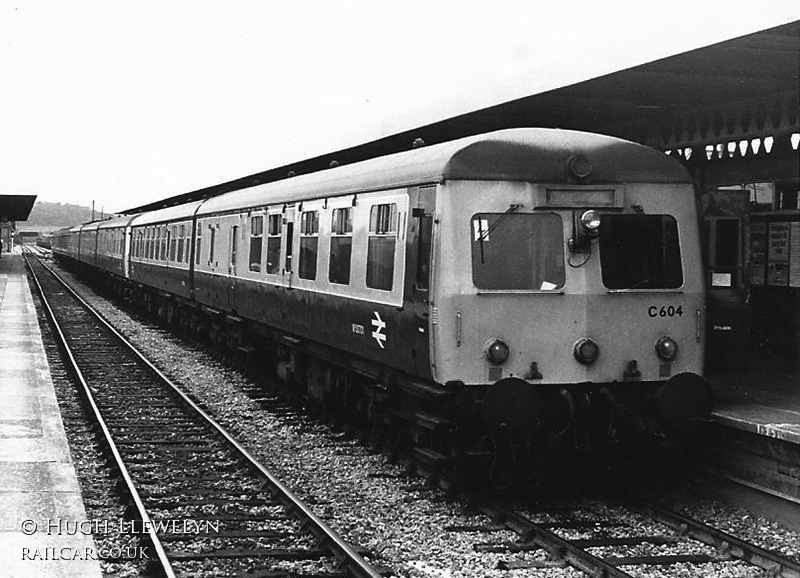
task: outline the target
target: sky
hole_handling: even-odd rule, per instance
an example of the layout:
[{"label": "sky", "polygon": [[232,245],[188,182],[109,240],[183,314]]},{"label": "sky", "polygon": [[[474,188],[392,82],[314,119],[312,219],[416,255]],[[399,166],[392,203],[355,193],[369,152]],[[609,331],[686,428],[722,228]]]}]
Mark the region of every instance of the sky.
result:
[{"label": "sky", "polygon": [[0,194],[36,194],[41,201],[77,204],[112,213],[351,146],[456,115],[800,19],[798,0],[674,0],[656,3],[628,0],[537,2],[530,0],[338,0],[334,1],[211,0],[69,0],[0,0]]}]

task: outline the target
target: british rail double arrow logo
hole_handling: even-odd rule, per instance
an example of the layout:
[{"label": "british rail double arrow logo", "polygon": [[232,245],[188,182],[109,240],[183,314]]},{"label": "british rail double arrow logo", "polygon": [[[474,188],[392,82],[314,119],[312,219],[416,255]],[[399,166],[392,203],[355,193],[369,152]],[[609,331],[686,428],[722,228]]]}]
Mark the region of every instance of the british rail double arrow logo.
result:
[{"label": "british rail double arrow logo", "polygon": [[384,343],[386,341],[387,337],[383,332],[386,326],[386,322],[382,320],[378,312],[374,312],[376,318],[371,320],[372,325],[376,329],[372,332],[372,336],[376,341],[382,350],[385,348]]}]

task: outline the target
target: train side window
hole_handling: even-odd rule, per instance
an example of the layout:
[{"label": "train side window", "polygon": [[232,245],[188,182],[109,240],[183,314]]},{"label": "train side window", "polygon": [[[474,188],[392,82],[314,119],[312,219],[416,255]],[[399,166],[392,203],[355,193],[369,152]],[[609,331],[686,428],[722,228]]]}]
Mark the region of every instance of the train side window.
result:
[{"label": "train side window", "polygon": [[391,291],[393,284],[398,211],[396,203],[375,205],[371,208],[370,215],[366,275],[366,285],[370,288]]},{"label": "train side window", "polygon": [[563,222],[560,216],[552,213],[493,213],[475,215],[472,219],[472,262],[473,282],[477,288],[491,290],[537,290],[546,291],[557,290],[563,287],[566,279],[563,234]]},{"label": "train side window", "polygon": [[170,253],[170,261],[175,261],[177,256],[177,226],[171,226]]},{"label": "train side window", "polygon": [[301,214],[300,231],[300,242],[299,265],[298,275],[300,278],[312,280],[316,279],[318,251],[319,215],[319,211],[306,211]]},{"label": "train side window", "polygon": [[209,262],[208,260],[209,265],[213,265],[215,260],[215,244],[216,230],[213,225],[209,225],[210,232],[209,249]]},{"label": "train side window", "polygon": [[433,215],[424,215],[419,218],[419,223],[417,265],[415,289],[419,290],[429,290],[429,285],[433,227]]},{"label": "train side window", "polygon": [[239,227],[235,225],[231,229],[231,241],[230,245],[231,249],[230,254],[230,260],[229,265],[231,269],[232,267],[234,274],[235,272],[237,259],[238,247],[238,235]]},{"label": "train side window", "polygon": [[185,233],[185,225],[180,225],[179,228],[178,244],[177,257],[177,262],[184,262]]},{"label": "train side window", "polygon": [[332,283],[348,285],[350,280],[352,245],[352,207],[333,209],[332,219],[329,272],[329,281]]},{"label": "train side window", "polygon": [[263,240],[263,215],[251,217],[250,239],[249,266],[250,271],[261,272],[261,267]]},{"label": "train side window", "polygon": [[195,265],[200,265],[200,256],[202,236],[202,226],[198,223],[196,226],[196,231],[195,254]]},{"label": "train side window", "polygon": [[280,269],[282,214],[269,214],[268,219],[267,261],[266,270],[267,274],[278,274]]},{"label": "train side window", "polygon": [[160,249],[160,258],[163,262],[167,260],[167,256],[169,241],[169,227],[162,227],[162,237]]}]

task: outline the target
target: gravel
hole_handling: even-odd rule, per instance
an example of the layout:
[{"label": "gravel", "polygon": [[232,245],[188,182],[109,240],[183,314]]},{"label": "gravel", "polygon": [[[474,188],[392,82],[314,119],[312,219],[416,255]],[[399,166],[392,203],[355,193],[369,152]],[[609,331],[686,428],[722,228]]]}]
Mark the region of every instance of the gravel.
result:
[{"label": "gravel", "polygon": [[[545,553],[539,550],[516,553],[476,553],[475,544],[514,541],[517,537],[509,531],[471,532],[446,531],[446,527],[491,525],[491,520],[467,510],[463,504],[449,502],[442,491],[421,488],[412,490],[402,488],[404,470],[342,435],[312,421],[298,423],[297,416],[272,415],[241,391],[254,384],[238,372],[211,359],[201,347],[187,343],[151,323],[130,316],[82,286],[81,293],[166,374],[201,404],[266,466],[349,541],[366,548],[375,555],[373,562],[391,567],[397,575],[412,578],[512,577],[531,576],[546,578],[584,576],[571,567],[506,569],[511,566],[547,561]],[[797,556],[800,536],[765,520],[744,519],[741,512],[724,504],[686,500],[685,504],[678,499],[677,508],[685,507],[689,514],[770,549]],[[762,572],[734,561],[697,566],[676,564],[667,567],[627,568],[638,576],[755,576]],[[537,521],[551,521],[559,518],[540,511],[530,513]],[[202,574],[203,563],[188,563],[184,566]],[[672,545],[657,546],[666,553],[678,553]],[[587,519],[598,518],[598,510],[587,511]],[[697,552],[709,553],[708,547],[700,545]],[[630,553],[640,552],[639,547],[627,547]],[[653,545],[647,545],[646,552],[653,553]],[[180,509],[169,514],[179,518]],[[612,554],[620,555],[617,547]],[[591,532],[578,535],[589,537]]]}]

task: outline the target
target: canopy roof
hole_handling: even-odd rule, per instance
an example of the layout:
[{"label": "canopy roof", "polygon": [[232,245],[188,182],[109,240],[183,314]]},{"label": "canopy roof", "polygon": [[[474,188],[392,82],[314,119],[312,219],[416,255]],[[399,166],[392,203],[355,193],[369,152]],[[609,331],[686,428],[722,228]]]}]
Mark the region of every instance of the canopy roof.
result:
[{"label": "canopy roof", "polygon": [[[755,174],[778,178],[797,178],[797,154],[793,154],[789,136],[799,131],[798,110],[800,83],[800,20],[792,23],[744,36],[577,83],[539,93],[389,136],[375,141],[290,164],[132,209],[127,212],[138,212],[191,201],[286,178],[290,173],[303,174],[326,169],[333,160],[342,165],[410,149],[414,140],[421,139],[427,145],[510,127],[554,127],[587,131],[615,136],[664,150],[678,151],[685,161],[690,149],[695,163],[710,159],[705,152],[708,145],[726,151],[723,155],[737,164],[729,178],[743,179]],[[774,139],[776,152],[768,159],[764,149],[745,148],[739,143],[769,137]],[[732,142],[738,150],[728,154]],[[720,174],[714,177],[719,182],[726,177]]]},{"label": "canopy roof", "polygon": [[37,195],[0,195],[0,222],[13,221],[23,221],[27,220],[32,209]]}]

